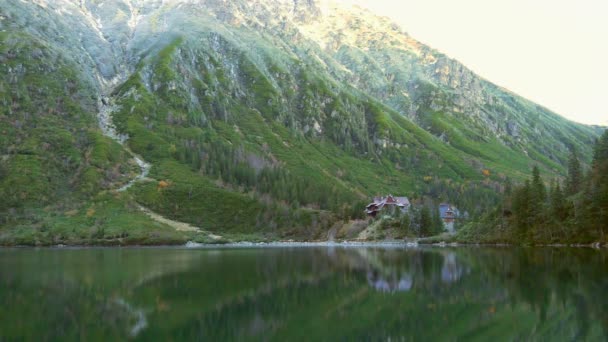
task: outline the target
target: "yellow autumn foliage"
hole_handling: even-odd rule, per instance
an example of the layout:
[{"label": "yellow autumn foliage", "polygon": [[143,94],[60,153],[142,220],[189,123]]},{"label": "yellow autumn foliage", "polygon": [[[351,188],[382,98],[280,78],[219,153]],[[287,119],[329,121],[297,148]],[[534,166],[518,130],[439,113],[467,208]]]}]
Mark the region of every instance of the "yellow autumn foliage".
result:
[{"label": "yellow autumn foliage", "polygon": [[170,183],[166,181],[162,180],[158,182],[158,186],[157,186],[159,190],[162,189],[164,189],[170,186]]}]

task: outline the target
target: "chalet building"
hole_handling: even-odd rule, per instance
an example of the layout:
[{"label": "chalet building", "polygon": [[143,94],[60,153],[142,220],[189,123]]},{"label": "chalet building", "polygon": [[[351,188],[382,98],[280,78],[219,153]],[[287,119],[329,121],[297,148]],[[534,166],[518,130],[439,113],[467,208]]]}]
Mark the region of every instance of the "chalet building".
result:
[{"label": "chalet building", "polygon": [[448,203],[441,203],[439,206],[439,211],[440,217],[443,222],[445,227],[450,233],[454,233],[454,223],[457,218],[459,213],[457,208]]},{"label": "chalet building", "polygon": [[410,207],[410,203],[407,197],[396,197],[390,194],[385,197],[374,197],[373,202],[367,205],[365,211],[369,217],[376,217],[377,214],[382,211],[385,211],[389,213],[395,213],[396,210],[400,210],[401,212],[406,213]]}]

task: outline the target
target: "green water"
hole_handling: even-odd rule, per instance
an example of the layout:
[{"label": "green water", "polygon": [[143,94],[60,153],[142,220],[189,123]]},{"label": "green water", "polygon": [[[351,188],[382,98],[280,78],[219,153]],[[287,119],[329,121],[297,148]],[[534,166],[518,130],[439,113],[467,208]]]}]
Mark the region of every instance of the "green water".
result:
[{"label": "green water", "polygon": [[188,249],[161,248],[137,249],[0,249],[0,341],[25,340],[39,341],[96,340],[194,340],[217,341],[240,340],[329,340],[418,340],[422,341],[443,340],[606,340],[608,335],[608,252],[588,249],[440,248],[417,249],[407,248],[300,247],[296,248],[256,248]]}]

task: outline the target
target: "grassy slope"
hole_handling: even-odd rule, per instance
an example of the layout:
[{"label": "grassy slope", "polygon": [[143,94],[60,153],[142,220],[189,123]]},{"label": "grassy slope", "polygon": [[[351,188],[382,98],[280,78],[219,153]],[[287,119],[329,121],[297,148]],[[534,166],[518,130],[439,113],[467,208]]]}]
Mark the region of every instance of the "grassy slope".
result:
[{"label": "grassy slope", "polygon": [[[298,93],[286,94],[280,91],[291,88],[292,83],[277,89],[266,80],[261,68],[240,57],[238,74],[247,82],[255,80],[251,89],[224,76],[226,72],[212,56],[199,51],[195,52],[197,70],[188,70],[192,52],[186,50],[187,42],[180,38],[141,61],[138,70],[116,93],[123,110],[114,115],[118,126],[130,136],[129,147],[154,164],[151,177],[168,181],[171,185],[159,192],[154,184],[142,184],[133,190],[139,201],[168,216],[214,230],[277,233],[308,238],[322,238],[317,227],[308,227],[313,221],[324,221],[324,209],[339,213],[342,205],[352,212],[372,194],[388,192],[412,194],[415,189],[423,191],[422,178],[464,180],[481,180],[482,176],[460,154],[397,113],[369,98],[362,97],[353,90],[335,90],[329,80],[305,68],[296,73],[301,78],[291,80],[302,87]],[[272,165],[266,168],[286,173],[286,180],[275,181],[272,186],[289,188],[302,183],[303,192],[321,195],[308,201],[303,194],[298,197],[265,191],[255,183],[249,187],[232,178],[230,168],[220,175],[205,173],[206,167],[216,162],[208,151],[221,146],[263,159]],[[308,116],[325,117],[322,137],[290,126],[303,127]],[[388,140],[393,146],[383,150],[376,149],[375,138]],[[245,96],[227,97],[237,87],[244,87]],[[274,106],[274,102],[294,104],[302,113],[293,113],[290,105]],[[192,162],[198,154],[210,156],[194,166]],[[323,108],[313,108],[319,101],[331,104]],[[298,204],[323,211],[298,209]],[[250,165],[243,165],[246,171],[256,173]],[[270,205],[263,199],[267,194],[272,198]],[[143,84],[154,83],[155,92]],[[192,95],[200,100],[192,105]],[[336,121],[330,118],[337,115],[343,117]]]},{"label": "grassy slope", "polygon": [[[115,93],[123,109],[114,117],[120,129],[129,134],[131,148],[153,164],[152,177],[169,181],[169,187],[159,192],[154,184],[143,184],[133,189],[138,201],[168,216],[214,230],[314,238],[323,238],[322,232],[330,223],[324,210],[340,215],[345,211],[352,213],[371,195],[388,192],[411,195],[433,192],[441,198],[460,193],[484,197],[506,176],[521,180],[533,164],[539,163],[550,173],[563,173],[563,166],[538,153],[528,157],[490,136],[481,135],[467,120],[459,121],[453,116],[438,111],[429,116],[430,133],[391,109],[349,87],[338,85],[314,64],[296,62],[257,38],[255,51],[244,51],[242,46],[218,34],[214,39],[222,44],[222,52],[206,49],[182,37],[142,57],[136,73]],[[260,171],[249,164],[246,156],[252,156],[265,161],[264,169],[283,172],[285,178],[270,180],[271,188],[261,187],[259,179],[249,182],[239,179],[239,171],[255,175]],[[209,171],[222,156],[209,152],[220,147],[222,151],[236,155],[220,172]],[[434,135],[444,131],[449,137],[447,145]],[[306,227],[323,216],[322,224]],[[303,196],[302,192],[318,194],[318,197]],[[274,52],[274,59],[260,58]],[[481,175],[486,168],[490,176]],[[286,191],[274,191],[275,186]],[[312,129],[313,123],[321,127]]]},{"label": "grassy slope", "polygon": [[[343,80],[355,79],[354,86],[401,113],[414,117],[417,123],[437,137],[442,136],[451,145],[471,158],[477,159],[495,172],[515,173],[516,178],[521,179],[522,173],[528,172],[532,164],[537,164],[551,174],[562,175],[569,148],[574,147],[580,151],[585,162],[591,159],[591,146],[599,131],[588,126],[572,122],[544,108],[493,84],[470,72],[466,67],[442,54],[423,46],[422,51],[440,62],[430,63],[418,54],[410,51],[406,48],[396,48],[389,42],[376,41],[365,49],[345,46],[332,55],[355,74],[333,71],[337,78]],[[440,80],[442,65],[451,70],[443,76],[450,81]],[[512,158],[518,159],[514,164]]]},{"label": "grassy slope", "polygon": [[186,238],[167,227],[157,224],[136,210],[128,196],[98,195],[102,190],[114,188],[128,180],[135,170],[128,155],[119,144],[103,136],[97,127],[95,115],[97,97],[92,87],[81,80],[74,64],[51,46],[25,34],[6,31],[0,33],[0,72],[3,76],[0,81],[0,172],[0,245],[76,243],[118,243],[120,238],[123,243],[184,242]]},{"label": "grassy slope", "polygon": [[[135,73],[115,93],[122,108],[114,117],[118,128],[130,136],[129,146],[153,165],[151,177],[168,182],[169,186],[160,190],[154,182],[138,184],[131,192],[137,201],[165,215],[215,231],[270,237],[322,238],[337,217],[360,216],[362,205],[371,195],[389,192],[411,196],[430,195],[443,200],[462,199],[460,206],[472,211],[479,206],[472,202],[487,199],[505,176],[521,179],[536,162],[554,176],[564,172],[559,159],[546,157],[549,146],[535,142],[525,156],[516,140],[511,147],[494,138],[472,119],[421,106],[424,129],[377,100],[339,82],[321,63],[294,48],[295,56],[275,47],[266,37],[235,28],[239,41],[219,28],[217,32],[204,32],[196,43],[185,36],[151,50],[141,60]],[[84,208],[96,201],[98,192],[124,182],[133,169],[123,148],[100,134],[93,115],[96,95],[78,76],[77,68],[51,47],[23,34],[3,32],[2,59],[9,75],[0,86],[4,107],[0,118],[2,157],[0,167],[0,190],[6,199],[0,207],[3,223],[13,226],[26,222],[44,223],[52,232],[43,234],[45,241],[81,239],[83,235],[66,236],[61,220],[48,218],[63,212],[87,213]],[[530,121],[533,128],[545,118],[569,141],[573,138],[588,140],[587,129],[568,124],[518,98],[511,98],[510,116],[537,110],[540,114]],[[448,91],[426,82],[418,92],[448,98]],[[94,226],[84,228],[92,237],[107,220],[99,220]],[[220,48],[205,46],[204,39],[219,43]],[[80,226],[87,218],[80,215],[73,223]],[[447,144],[436,137],[447,134]],[[137,214],[127,209],[124,217]],[[487,168],[489,176],[481,175]]]}]

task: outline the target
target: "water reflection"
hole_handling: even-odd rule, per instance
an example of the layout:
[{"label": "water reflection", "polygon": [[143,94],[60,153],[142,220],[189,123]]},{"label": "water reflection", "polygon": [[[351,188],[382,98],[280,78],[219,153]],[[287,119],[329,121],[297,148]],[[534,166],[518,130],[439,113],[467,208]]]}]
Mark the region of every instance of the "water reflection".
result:
[{"label": "water reflection", "polygon": [[455,252],[449,252],[444,254],[444,262],[441,271],[441,281],[445,283],[452,283],[458,281],[464,274],[468,273],[468,268],[462,264],[457,262]]},{"label": "water reflection", "polygon": [[221,249],[217,250],[149,249],[51,250],[0,250],[0,339],[52,340],[195,339],[222,340],[319,340],[400,339],[429,340],[478,339],[605,340],[608,332],[608,278],[604,275],[608,265],[607,252],[579,249],[470,249],[344,248],[322,248]]},{"label": "water reflection", "polygon": [[369,271],[367,274],[367,280],[369,285],[373,288],[378,291],[385,292],[397,292],[395,291],[404,292],[408,291],[411,289],[413,282],[413,278],[411,274],[406,273],[398,277],[397,276],[388,278],[385,278],[377,272]]},{"label": "water reflection", "polygon": [[116,298],[115,303],[122,307],[129,314],[136,319],[135,323],[131,327],[128,334],[132,337],[136,337],[141,331],[147,327],[148,323],[145,314],[144,310],[138,308],[134,308],[122,298]]},{"label": "water reflection", "polygon": [[417,283],[421,288],[430,283],[438,283],[449,284],[457,282],[470,271],[470,267],[466,265],[466,260],[459,260],[455,250],[430,250],[423,252],[419,250],[370,248],[366,249],[343,250],[340,254],[334,251],[328,255],[335,263],[335,267],[339,268],[344,259],[338,256],[341,254],[350,259],[346,264],[349,270],[360,270],[365,272],[368,285],[375,290],[382,292],[407,292]]}]

